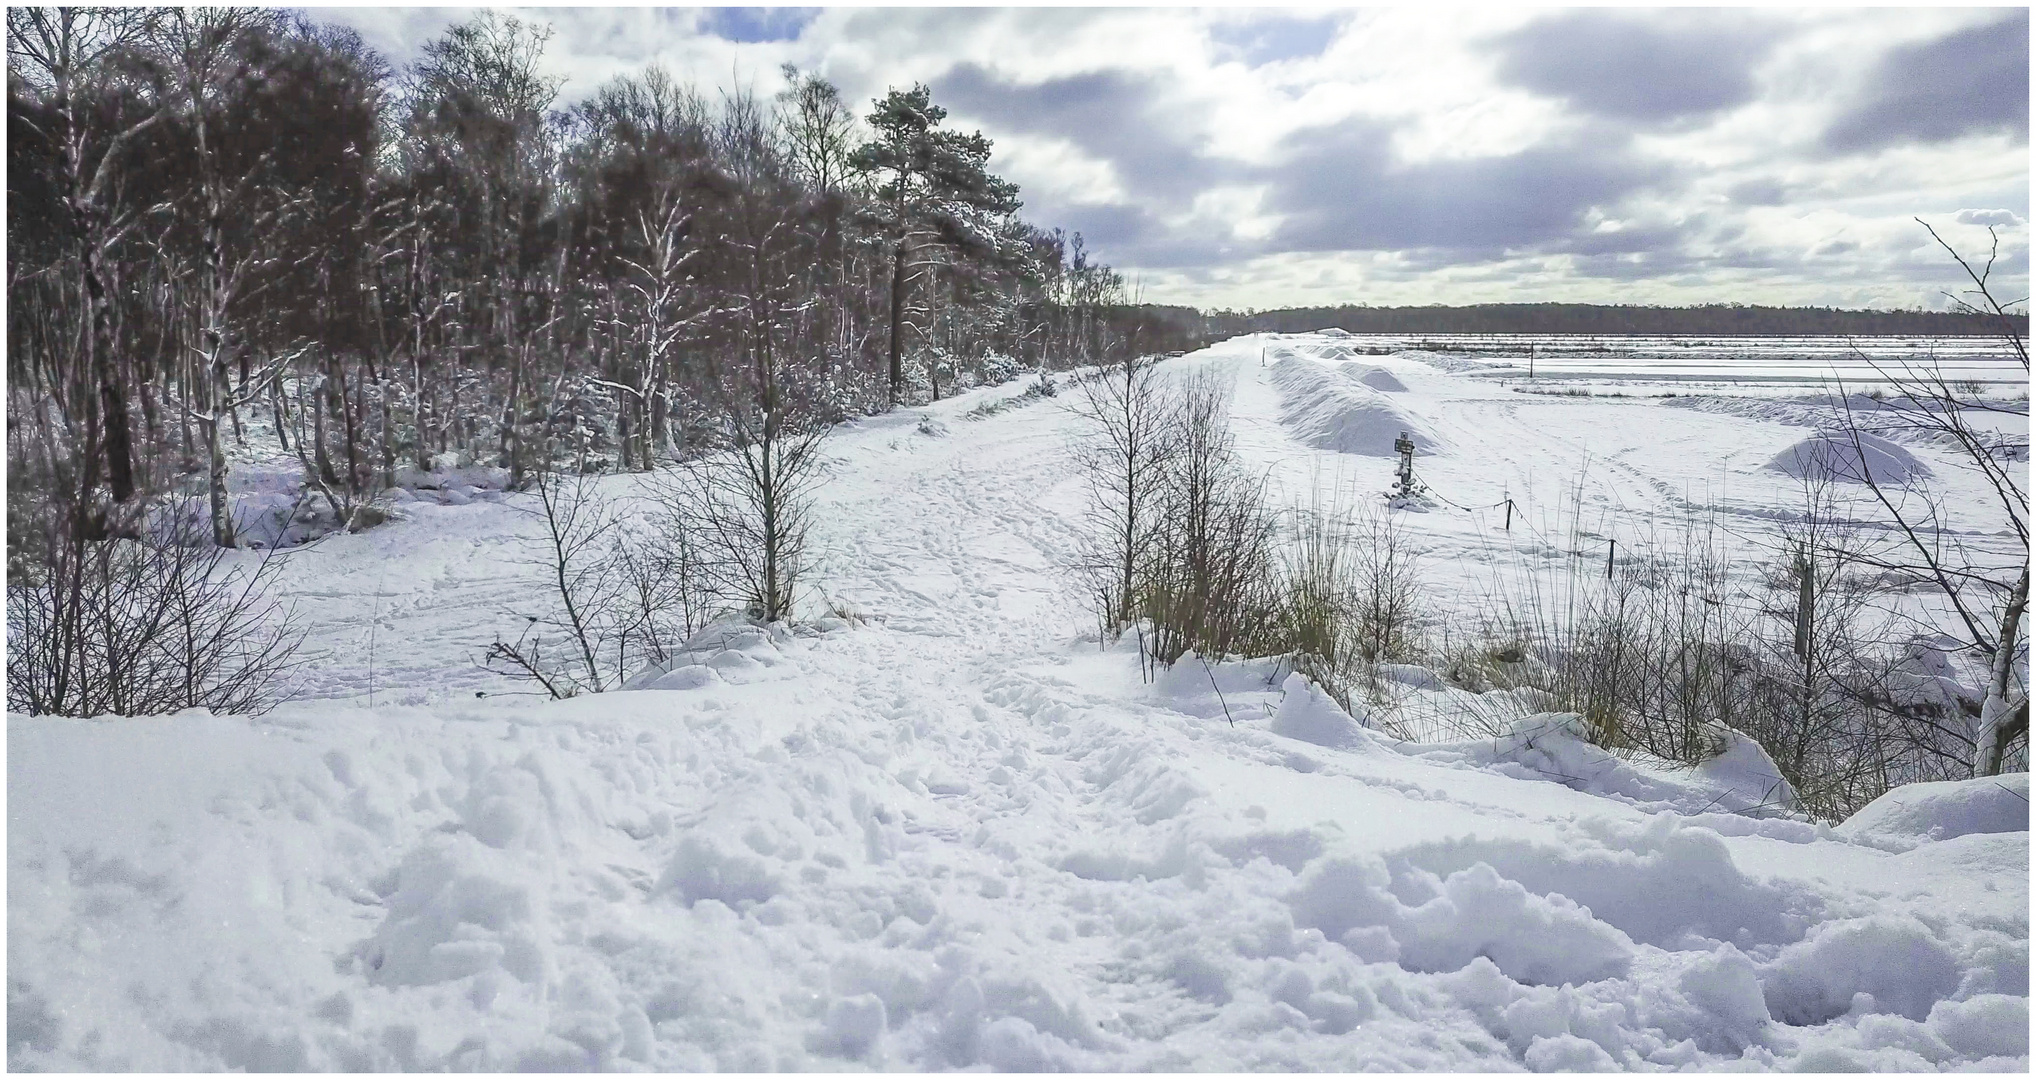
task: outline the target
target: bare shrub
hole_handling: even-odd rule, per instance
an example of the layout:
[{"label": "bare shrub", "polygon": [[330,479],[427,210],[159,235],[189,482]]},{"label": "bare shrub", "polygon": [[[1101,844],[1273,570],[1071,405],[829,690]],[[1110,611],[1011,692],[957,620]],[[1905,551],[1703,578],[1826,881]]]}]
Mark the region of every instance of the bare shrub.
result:
[{"label": "bare shrub", "polygon": [[1172,402],[1151,357],[1130,357],[1084,374],[1076,380],[1069,407],[1089,423],[1070,449],[1090,487],[1089,522],[1080,564],[1106,637],[1115,638],[1132,620],[1141,562],[1156,521],[1170,446],[1165,433],[1172,428]]},{"label": "bare shrub", "polygon": [[1415,631],[1420,618],[1418,556],[1388,507],[1372,499],[1337,496],[1325,507],[1317,484],[1310,507],[1296,508],[1282,576],[1281,634],[1283,647],[1294,667],[1321,686],[1348,710],[1354,707],[1360,689],[1370,710],[1386,720],[1397,715],[1407,699],[1379,676],[1378,664],[1415,660],[1419,652]]},{"label": "bare shrub", "polygon": [[485,655],[490,667],[537,683],[554,699],[616,688],[645,667],[667,661],[675,647],[712,617],[692,544],[687,534],[660,521],[648,530],[638,528],[599,490],[597,476],[548,468],[537,475],[533,488],[543,526],[537,563],[543,568],[548,601],[542,614],[524,614],[526,624],[515,641],[496,640]]},{"label": "bare shrub", "polygon": [[1151,622],[1153,633],[1150,655],[1168,666],[1191,649],[1202,656],[1265,655],[1280,651],[1279,521],[1268,500],[1264,478],[1248,473],[1236,455],[1228,428],[1229,383],[1205,370],[1181,380],[1161,438],[1166,448],[1152,530],[1137,573],[1136,615]]},{"label": "bare shrub", "polygon": [[803,577],[812,492],[820,477],[825,429],[815,424],[791,424],[781,415],[736,413],[724,427],[725,448],[677,463],[666,471],[656,490],[664,513],[665,531],[683,546],[685,571],[699,584],[701,595],[766,623],[790,618]]},{"label": "bare shrub", "polygon": [[1348,539],[1355,592],[1354,621],[1355,655],[1367,663],[1412,660],[1417,650],[1416,631],[1419,615],[1419,557],[1389,508],[1377,501],[1360,501],[1352,513]]},{"label": "bare shrub", "polygon": [[1345,529],[1334,505],[1324,506],[1318,485],[1308,508],[1293,508],[1291,537],[1282,569],[1283,596],[1282,620],[1288,654],[1295,669],[1322,687],[1348,711],[1351,707],[1350,691],[1359,670],[1352,630],[1356,622],[1353,611],[1357,587]]},{"label": "bare shrub", "polygon": [[8,708],[33,715],[155,715],[198,706],[219,713],[262,713],[282,700],[303,634],[294,628],[292,612],[269,594],[281,561],[271,552],[252,565],[226,562],[194,500],[175,497],[158,506],[153,522],[127,529],[125,536],[96,535],[74,509],[55,502],[10,507],[10,530],[37,530],[34,560],[11,561],[7,592]]}]

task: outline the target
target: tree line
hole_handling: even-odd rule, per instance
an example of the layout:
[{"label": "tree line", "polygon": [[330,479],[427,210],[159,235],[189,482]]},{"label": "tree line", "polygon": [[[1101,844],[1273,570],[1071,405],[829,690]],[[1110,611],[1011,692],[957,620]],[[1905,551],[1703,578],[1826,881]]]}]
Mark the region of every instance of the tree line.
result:
[{"label": "tree line", "polygon": [[1296,333],[1336,327],[1355,333],[1402,334],[1531,334],[1751,336],[1841,336],[1998,337],[2007,332],[2026,339],[2029,331],[2026,312],[2006,316],[1965,311],[1850,310],[1824,307],[1785,307],[1733,304],[1709,304],[1683,307],[1562,303],[1519,303],[1380,307],[1349,305],[1250,311],[1214,311],[1207,316],[1207,332],[1216,339],[1254,332]]},{"label": "tree line", "polygon": [[788,90],[768,100],[740,87],[707,94],[652,66],[566,106],[541,66],[549,28],[485,11],[425,44],[416,63],[397,70],[352,32],[264,9],[109,10],[51,8],[9,12],[10,461],[17,487],[84,512],[86,532],[133,527],[107,511],[171,489],[205,490],[216,541],[235,541],[224,492],[228,442],[246,440],[249,415],[270,416],[281,450],[302,457],[312,486],[343,517],[410,466],[425,470],[447,456],[508,467],[519,483],[562,441],[606,468],[635,469],[712,444],[728,409],[742,403],[817,424],[929,398],[1045,363],[1074,364],[1167,344],[1150,312],[1125,302],[1122,277],[1087,253],[1081,237],[1026,223],[1016,187],[989,171],[990,141],[951,129],[924,85],[889,92],[863,117],[821,76],[787,69]]},{"label": "tree line", "polygon": [[[777,494],[812,433],[834,423],[1043,367],[1077,365],[1186,344],[1177,323],[1127,297],[1123,279],[1073,235],[1024,221],[1017,187],[991,172],[989,139],[952,129],[925,85],[890,90],[861,114],[822,76],[786,67],[784,91],[768,98],[741,86],[706,92],[655,66],[617,78],[573,104],[542,66],[549,28],[484,10],[423,44],[416,62],[397,68],[350,31],[268,8],[121,9],[15,8],[8,11],[8,554],[10,623],[35,628],[36,654],[10,649],[10,708],[68,713],[198,705],[246,708],[260,696],[231,656],[271,669],[289,650],[265,632],[264,569],[236,576],[218,552],[260,542],[228,494],[229,465],[257,440],[302,466],[303,494],[290,516],[319,528],[364,527],[381,517],[375,501],[407,473],[477,466],[504,470],[512,487],[540,486],[562,472],[637,471],[723,453],[762,464],[771,543],[785,543]],[[776,617],[789,581],[771,564],[764,606]]]}]

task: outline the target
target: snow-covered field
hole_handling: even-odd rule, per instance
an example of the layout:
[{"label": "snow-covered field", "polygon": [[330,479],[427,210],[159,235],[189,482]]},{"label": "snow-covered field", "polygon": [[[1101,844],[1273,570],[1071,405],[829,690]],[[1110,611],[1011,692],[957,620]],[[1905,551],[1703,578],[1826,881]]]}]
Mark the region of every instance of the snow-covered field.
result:
[{"label": "snow-covered field", "polygon": [[[8,1063],[14,1069],[1055,1069],[1100,1070],[1750,1068],[2028,1070],[2029,890],[2026,776],[1897,791],[1838,827],[1751,812],[1774,786],[1758,748],[1742,745],[1698,771],[1668,772],[1607,756],[1514,700],[1496,737],[1402,743],[1365,728],[1271,662],[1185,663],[1145,684],[1132,643],[1102,649],[1069,571],[1085,495],[1066,449],[1079,424],[1060,397],[969,417],[1016,384],[850,425],[834,436],[815,520],[814,616],[831,606],[858,618],[716,635],[660,687],[548,702],[479,665],[483,648],[545,604],[524,495],[405,502],[395,523],[291,552],[282,582],[310,633],[299,699],[258,720],[202,716],[92,721],[9,718]],[[1602,397],[1532,393],[1484,356],[1359,355],[1333,334],[1244,337],[1170,364],[1233,372],[1238,449],[1295,501],[1317,484],[1383,490],[1399,430],[1415,433],[1435,508],[1403,514],[1439,613],[1469,611],[1488,576],[1509,566],[1566,566],[1575,537],[1634,544],[1713,514],[1739,542],[1759,544],[1799,491],[1786,466],[1817,433],[1819,394]],[[1966,543],[1997,546],[1981,492],[1940,446],[1890,444],[1941,488]]]}]

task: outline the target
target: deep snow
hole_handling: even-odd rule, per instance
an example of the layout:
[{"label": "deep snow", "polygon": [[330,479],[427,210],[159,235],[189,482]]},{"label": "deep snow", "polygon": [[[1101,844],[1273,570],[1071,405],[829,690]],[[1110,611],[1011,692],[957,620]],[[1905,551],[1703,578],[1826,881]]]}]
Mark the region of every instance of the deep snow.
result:
[{"label": "deep snow", "polygon": [[[9,1066],[19,1069],[1251,1069],[2028,1068],[2027,778],[1900,789],[1837,829],[1773,814],[1777,779],[1757,747],[1720,728],[1724,755],[1701,770],[1669,772],[1600,752],[1530,701],[1486,694],[1482,716],[1509,716],[1486,738],[1449,722],[1468,697],[1414,668],[1394,674],[1440,718],[1424,743],[1399,743],[1270,662],[1184,663],[1143,684],[1134,641],[1100,649],[1066,570],[1082,511],[1064,397],[967,417],[1014,385],[851,425],[834,438],[816,520],[815,598],[857,618],[705,635],[685,663],[610,694],[544,703],[477,665],[481,648],[541,602],[520,496],[407,502],[395,523],[292,553],[285,579],[319,653],[296,701],[263,718],[9,719]],[[1347,336],[1248,337],[1172,364],[1233,372],[1239,448],[1294,497],[1320,481],[1385,488],[1391,464],[1361,447],[1324,452],[1339,412],[1369,437],[1377,405],[1434,436],[1421,475],[1449,504],[1407,515],[1440,605],[1464,601],[1493,567],[1524,559],[1561,567],[1556,508],[1583,505],[1603,536],[1638,536],[1712,508],[1750,535],[1770,527],[1794,483],[1765,466],[1804,433],[1775,419],[1657,401],[1526,396],[1463,365],[1352,353]],[[1909,446],[1961,507],[1975,504],[1938,448]],[[1509,496],[1521,515],[1509,533],[1489,505]]]}]

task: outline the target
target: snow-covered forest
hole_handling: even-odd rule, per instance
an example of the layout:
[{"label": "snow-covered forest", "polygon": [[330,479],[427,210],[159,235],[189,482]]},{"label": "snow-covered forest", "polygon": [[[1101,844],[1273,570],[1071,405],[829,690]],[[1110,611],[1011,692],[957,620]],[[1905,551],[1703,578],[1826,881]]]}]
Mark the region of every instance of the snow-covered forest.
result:
[{"label": "snow-covered forest", "polygon": [[[1800,309],[1809,323],[1899,316],[1945,336],[1774,338],[1450,332],[1438,307],[1215,313],[1148,303],[1075,235],[1021,218],[1022,194],[920,83],[854,103],[823,76],[787,66],[771,95],[649,67],[562,102],[543,24],[477,11],[393,66],[350,30],[264,9],[9,9],[8,1064],[11,1070],[2026,1071],[2029,1063],[2027,302],[2001,294],[2000,258],[1920,227],[1956,310],[1933,315]],[[1303,320],[1307,332],[1248,332],[1250,319]],[[1679,310],[1568,306],[1590,319]]]},{"label": "snow-covered forest", "polygon": [[1182,330],[1125,303],[1123,282],[1072,238],[1022,221],[1017,189],[988,171],[989,142],[942,126],[944,112],[922,85],[890,92],[864,117],[821,77],[789,72],[790,89],[767,101],[740,87],[703,90],[653,66],[566,108],[539,68],[546,28],[484,11],[425,45],[418,63],[395,71],[350,32],[260,9],[175,12],[54,9],[10,16],[10,416],[35,430],[12,443],[12,476],[84,514],[86,531],[134,529],[92,502],[102,490],[116,508],[204,476],[211,532],[224,544],[236,537],[222,500],[228,448],[245,446],[251,410],[276,417],[265,437],[306,464],[326,510],[344,520],[407,467],[429,472],[436,460],[501,462],[518,486],[564,444],[605,467],[629,469],[710,441],[731,410],[777,409],[795,424],[825,423],[1007,377],[1024,368],[1176,347]]}]

